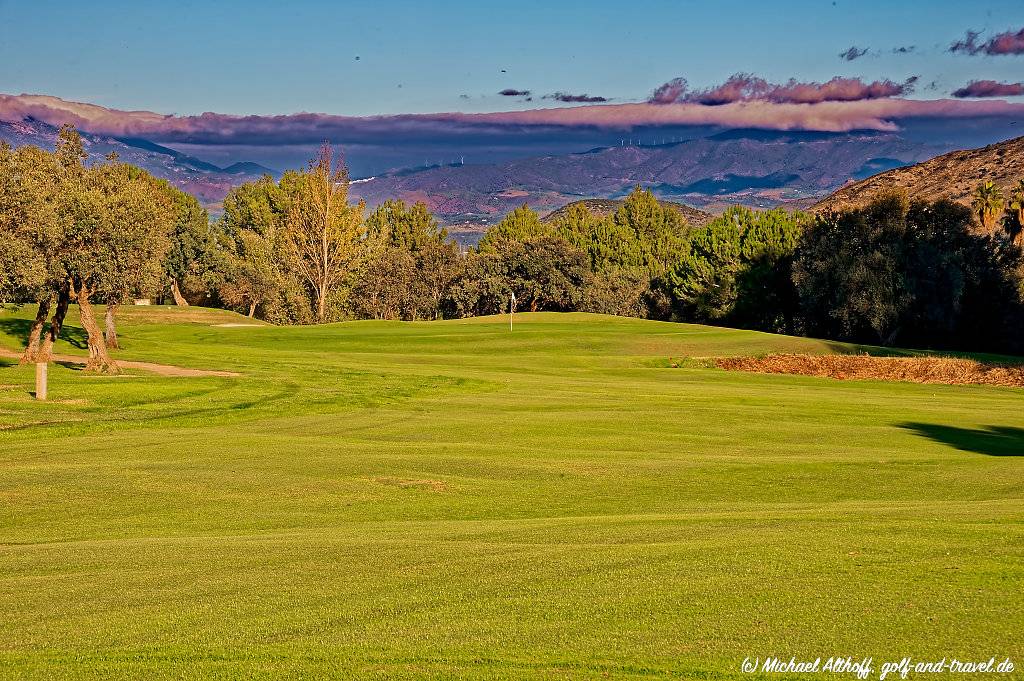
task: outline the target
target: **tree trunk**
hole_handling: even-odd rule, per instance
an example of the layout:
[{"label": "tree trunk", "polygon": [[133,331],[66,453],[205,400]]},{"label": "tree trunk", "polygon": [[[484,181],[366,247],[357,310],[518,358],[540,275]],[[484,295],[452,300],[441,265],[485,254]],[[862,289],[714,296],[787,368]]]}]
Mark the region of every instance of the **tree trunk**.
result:
[{"label": "tree trunk", "polygon": [[895,343],[896,338],[902,327],[897,326],[889,332],[884,334],[881,332],[879,333],[881,344],[885,347],[892,347]]},{"label": "tree trunk", "polygon": [[172,278],[171,283],[171,292],[176,306],[183,307],[188,307],[189,304],[182,294],[179,287],[176,279]]},{"label": "tree trunk", "polygon": [[52,357],[52,350],[54,345],[60,334],[69,304],[71,293],[70,284],[64,284],[58,295],[57,305],[51,320],[49,331],[44,335],[42,348],[39,353],[36,360],[38,362],[49,362]]},{"label": "tree trunk", "polygon": [[39,300],[37,312],[33,323],[30,328],[27,344],[23,354],[20,360],[20,364],[28,364],[36,362],[39,355],[42,331],[49,313],[52,298],[52,294],[48,294]]},{"label": "tree trunk", "polygon": [[251,302],[249,307],[248,316],[249,318],[253,318],[257,305],[258,304],[255,301]]},{"label": "tree trunk", "polygon": [[79,286],[77,296],[82,324],[88,335],[89,358],[85,367],[87,371],[116,374],[119,370],[117,365],[108,354],[102,333],[96,321],[92,305],[89,299],[90,291],[84,283]]},{"label": "tree trunk", "polygon": [[104,335],[105,344],[108,349],[120,349],[116,325],[115,315],[118,307],[118,303],[107,303],[105,314]]},{"label": "tree trunk", "polygon": [[317,323],[323,323],[326,315],[326,287],[322,285],[317,287]]}]

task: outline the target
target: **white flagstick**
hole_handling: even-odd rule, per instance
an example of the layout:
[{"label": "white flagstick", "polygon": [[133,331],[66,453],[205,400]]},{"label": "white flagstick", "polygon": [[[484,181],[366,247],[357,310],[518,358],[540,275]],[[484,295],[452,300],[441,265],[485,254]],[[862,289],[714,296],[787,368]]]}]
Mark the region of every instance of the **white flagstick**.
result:
[{"label": "white flagstick", "polygon": [[516,297],[513,291],[511,295],[510,308],[510,331],[512,331],[513,317],[514,310],[516,303]]}]

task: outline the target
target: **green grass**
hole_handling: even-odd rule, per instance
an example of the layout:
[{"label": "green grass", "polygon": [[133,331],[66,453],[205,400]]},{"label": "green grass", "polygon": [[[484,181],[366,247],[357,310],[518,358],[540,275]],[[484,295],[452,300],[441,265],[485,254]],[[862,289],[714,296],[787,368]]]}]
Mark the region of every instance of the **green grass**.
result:
[{"label": "green grass", "polygon": [[[216,326],[245,320],[223,312],[128,309],[122,324],[124,358],[242,372],[240,378],[99,377],[61,366],[51,367],[50,402],[31,400],[32,367],[0,367],[0,676],[16,678],[759,678],[739,672],[744,656],[872,656],[882,659],[1007,656],[1024,665],[1024,391],[1004,388],[857,382],[723,372],[685,358],[735,354],[844,351],[838,344],[731,330],[577,314],[521,314],[511,334],[505,317],[425,323],[361,322],[303,328]],[[33,310],[0,313],[0,347],[17,348]],[[74,314],[58,351],[84,354]]]}]

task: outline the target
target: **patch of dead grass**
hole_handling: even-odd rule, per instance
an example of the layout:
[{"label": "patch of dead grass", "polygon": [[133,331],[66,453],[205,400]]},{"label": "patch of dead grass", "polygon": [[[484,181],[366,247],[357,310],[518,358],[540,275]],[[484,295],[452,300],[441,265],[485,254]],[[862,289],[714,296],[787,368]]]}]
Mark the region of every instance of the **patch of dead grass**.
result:
[{"label": "patch of dead grass", "polygon": [[373,480],[380,484],[397,487],[404,489],[422,489],[437,492],[443,492],[448,489],[447,485],[444,481],[431,479],[408,479],[389,477],[378,477]]},{"label": "patch of dead grass", "polygon": [[1024,387],[1024,367],[989,364],[969,359],[945,357],[878,357],[866,355],[830,355],[775,354],[762,357],[732,357],[715,359],[715,365],[725,370],[824,377],[841,380],[878,380],[936,384],[965,385],[990,385],[1010,387]]}]

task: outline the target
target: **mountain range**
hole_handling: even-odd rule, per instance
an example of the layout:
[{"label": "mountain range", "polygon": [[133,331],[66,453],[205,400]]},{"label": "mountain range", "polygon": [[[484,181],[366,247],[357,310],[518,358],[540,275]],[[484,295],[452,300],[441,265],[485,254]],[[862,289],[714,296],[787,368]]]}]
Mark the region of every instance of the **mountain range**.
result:
[{"label": "mountain range", "polygon": [[[122,161],[143,168],[155,176],[169,181],[176,186],[195,195],[202,202],[215,210],[232,186],[256,179],[264,174],[277,175],[276,171],[251,162],[239,162],[226,167],[220,167],[141,138],[117,138],[81,132],[82,141],[91,161],[99,160],[114,151]],[[13,147],[32,145],[53,150],[60,128],[32,118],[27,117],[16,121],[0,121],[0,140]]]},{"label": "mountain range", "polygon": [[660,145],[603,147],[580,153],[529,158],[496,164],[436,166],[366,178],[353,184],[352,193],[373,206],[387,198],[401,198],[408,202],[423,201],[446,223],[468,223],[482,226],[524,203],[545,213],[572,201],[588,197],[620,198],[638,184],[651,188],[660,198],[681,202],[714,211],[734,202],[762,208],[795,201],[807,206],[845,184],[893,168],[908,165],[948,151],[949,147],[908,141],[896,134],[871,131],[844,133],[794,132],[736,129],[697,139]]},{"label": "mountain range", "polygon": [[[474,242],[487,226],[524,202],[544,214],[581,199],[606,199],[591,206],[597,210],[639,185],[650,188],[660,199],[676,203],[692,222],[704,222],[709,215],[734,202],[756,207],[783,205],[824,208],[860,203],[883,187],[904,186],[914,195],[933,199],[942,194],[963,202],[981,179],[991,179],[1002,185],[1024,175],[1024,137],[974,150],[949,152],[951,143],[927,144],[887,132],[859,131],[841,133],[735,129],[676,143],[602,147],[579,153],[541,156],[491,164],[457,164],[401,170],[352,182],[351,193],[373,207],[389,197],[424,202],[461,242]],[[83,132],[83,144],[93,160],[115,151],[123,161],[139,166],[194,194],[215,213],[230,188],[276,171],[246,160],[222,167],[142,138],[105,136]],[[28,116],[17,121],[0,121],[0,140],[14,146],[30,144],[53,149],[59,128]]]}]

